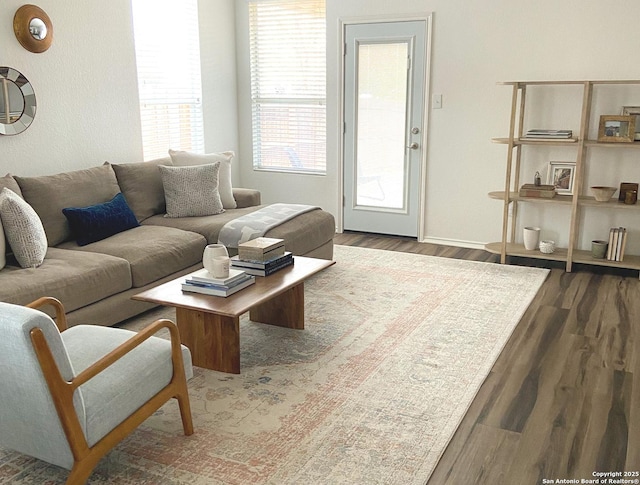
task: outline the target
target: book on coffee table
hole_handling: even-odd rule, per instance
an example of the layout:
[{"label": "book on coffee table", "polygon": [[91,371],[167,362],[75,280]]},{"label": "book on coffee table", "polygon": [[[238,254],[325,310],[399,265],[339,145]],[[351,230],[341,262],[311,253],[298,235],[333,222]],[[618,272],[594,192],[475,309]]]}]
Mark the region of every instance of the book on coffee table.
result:
[{"label": "book on coffee table", "polygon": [[284,239],[261,237],[258,238],[242,243],[238,245],[238,254],[240,258],[244,260],[266,261],[282,255],[285,253]]},{"label": "book on coffee table", "polygon": [[242,259],[237,256],[231,257],[231,268],[242,270],[249,274],[257,276],[267,276],[295,263],[291,252],[286,252],[285,254],[279,257],[263,262]]},{"label": "book on coffee table", "polygon": [[235,282],[229,285],[219,285],[191,280],[186,280],[181,286],[183,291],[222,297],[227,297],[255,283],[255,276],[247,274],[244,274],[242,279]]},{"label": "book on coffee table", "polygon": [[204,268],[188,275],[187,276],[187,281],[191,281],[207,283],[223,286],[231,286],[235,282],[243,279],[247,275],[243,270],[230,268],[228,277],[224,278],[214,278],[209,271]]}]

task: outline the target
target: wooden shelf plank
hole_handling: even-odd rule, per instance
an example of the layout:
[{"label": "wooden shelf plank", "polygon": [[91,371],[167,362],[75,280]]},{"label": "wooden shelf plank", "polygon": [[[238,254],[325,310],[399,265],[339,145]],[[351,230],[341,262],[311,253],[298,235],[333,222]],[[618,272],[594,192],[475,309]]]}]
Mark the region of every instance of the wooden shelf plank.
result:
[{"label": "wooden shelf plank", "polygon": [[[543,253],[538,250],[526,250],[522,244],[507,243],[507,256],[514,256],[538,259],[552,260],[557,261],[567,261],[567,250],[564,248],[557,248],[553,253],[549,254]],[[493,242],[485,245],[485,249],[489,252],[496,254],[500,254],[501,250],[501,242]]]},{"label": "wooden shelf plank", "polygon": [[579,205],[587,207],[596,207],[605,209],[624,210],[640,210],[640,204],[626,204],[620,201],[616,198],[612,198],[610,201],[602,202],[596,201],[594,197],[581,196],[579,199]]},{"label": "wooden shelf plank", "polygon": [[[596,201],[594,197],[586,196],[579,196],[579,205],[586,207],[594,207],[606,209],[623,210],[640,210],[640,204],[629,205],[619,201],[615,198],[605,202]],[[557,195],[553,198],[547,198],[525,197],[520,196],[518,192],[510,192],[509,199],[511,201],[534,203],[547,203],[569,205],[572,203],[572,196],[562,195]],[[498,200],[504,200],[504,191],[491,191],[488,195],[491,199]]]},{"label": "wooden shelf plank", "polygon": [[625,142],[623,143],[599,142],[596,140],[585,140],[585,146],[592,148],[592,147],[609,148],[635,149],[640,149],[640,142]]},{"label": "wooden shelf plank", "polygon": [[[534,145],[557,146],[578,146],[578,139],[574,138],[570,139],[561,139],[557,140],[553,139],[535,139],[537,140],[529,139],[514,139],[514,146],[523,145]],[[509,144],[509,137],[497,137],[490,140],[494,143],[501,144]]]},{"label": "wooden shelf plank", "polygon": [[[526,197],[520,196],[518,192],[510,192],[509,197],[511,201],[523,202],[540,203],[544,203],[561,204],[570,205],[572,202],[572,196],[562,195],[556,195],[555,197],[551,198]],[[504,200],[504,191],[495,191],[488,194],[490,198],[497,200]]]},{"label": "wooden shelf plank", "polygon": [[603,84],[601,85],[612,84],[640,84],[640,80],[569,80],[565,81],[515,81],[497,82],[498,85],[569,85],[583,85],[586,83],[590,83],[594,85]]},{"label": "wooden shelf plank", "polygon": [[[640,256],[632,255],[625,255],[624,261],[613,261],[593,258],[590,251],[582,250],[574,250],[573,255],[573,262],[576,263],[629,269],[640,270]],[[526,250],[523,245],[519,244],[507,243],[507,256],[512,256],[536,259],[540,259],[565,262],[567,259],[567,248],[558,248],[551,254],[547,254],[543,253],[538,250]],[[501,242],[492,242],[485,245],[485,250],[494,254],[500,254],[501,250]]]},{"label": "wooden shelf plank", "polygon": [[602,266],[623,268],[628,269],[640,270],[640,256],[630,255],[624,255],[624,261],[613,261],[605,259],[597,259],[592,257],[590,251],[580,250],[575,250],[573,256],[574,263],[578,263]]}]

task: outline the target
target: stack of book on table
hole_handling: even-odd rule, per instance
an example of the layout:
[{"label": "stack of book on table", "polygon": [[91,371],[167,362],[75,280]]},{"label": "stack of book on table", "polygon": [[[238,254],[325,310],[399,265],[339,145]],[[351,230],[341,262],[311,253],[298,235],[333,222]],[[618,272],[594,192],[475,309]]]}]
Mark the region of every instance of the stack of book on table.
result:
[{"label": "stack of book on table", "polygon": [[557,130],[537,129],[533,129],[527,131],[526,135],[521,138],[528,140],[555,140],[576,141],[572,137],[572,130]]},{"label": "stack of book on table", "polygon": [[197,271],[187,276],[182,286],[182,291],[198,293],[215,296],[227,297],[255,283],[255,277],[242,270],[231,268],[227,278],[215,278],[205,269]]},{"label": "stack of book on table", "polygon": [[231,258],[231,268],[242,270],[251,275],[260,276],[267,276],[294,263],[292,252],[286,252],[283,239],[260,237],[238,245],[238,255]]},{"label": "stack of book on table", "polygon": [[623,227],[610,228],[609,242],[606,256],[607,260],[614,261],[623,261],[626,244],[627,234],[627,229]]},{"label": "stack of book on table", "polygon": [[556,196],[556,190],[554,185],[545,185],[523,184],[519,191],[519,195],[522,197],[552,198]]}]

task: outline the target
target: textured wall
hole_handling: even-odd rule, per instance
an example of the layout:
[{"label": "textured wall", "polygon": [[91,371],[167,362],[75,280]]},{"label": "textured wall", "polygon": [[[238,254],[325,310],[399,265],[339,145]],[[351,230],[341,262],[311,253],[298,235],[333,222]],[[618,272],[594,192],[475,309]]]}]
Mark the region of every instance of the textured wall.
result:
[{"label": "textured wall", "polygon": [[[130,0],[84,0],[80,2],[45,0],[37,4],[51,17],[54,29],[54,40],[50,50],[40,54],[33,54],[22,48],[12,32],[13,13],[25,2],[14,0],[5,0],[0,5],[0,64],[15,68],[28,77],[35,89],[38,106],[35,122],[21,135],[0,138],[0,175],[9,172],[24,175],[40,175],[95,166],[106,160],[119,163],[142,161],[142,151],[135,57]],[[235,77],[235,33],[233,0],[206,0],[200,4],[204,122],[206,151],[237,150],[237,131]]]},{"label": "textured wall", "polygon": [[9,172],[24,175],[46,174],[98,165],[106,160],[121,162],[139,160],[142,152],[140,136],[136,73],[129,0],[66,2],[50,0],[37,3],[52,19],[54,31],[53,45],[45,53],[35,54],[23,49],[13,34],[12,25],[14,13],[24,2],[13,0],[5,0],[0,7],[0,44],[3,48],[0,63],[17,69],[30,80],[35,90],[38,106],[34,122],[23,134],[0,138],[0,173]]}]

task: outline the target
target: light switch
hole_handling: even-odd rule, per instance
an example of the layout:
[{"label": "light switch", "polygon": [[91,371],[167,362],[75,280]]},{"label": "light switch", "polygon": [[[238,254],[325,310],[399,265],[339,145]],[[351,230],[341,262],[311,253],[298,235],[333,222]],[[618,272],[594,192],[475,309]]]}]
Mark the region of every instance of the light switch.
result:
[{"label": "light switch", "polygon": [[441,109],[442,107],[442,94],[434,94],[433,97],[433,101],[432,103],[433,109]]}]

